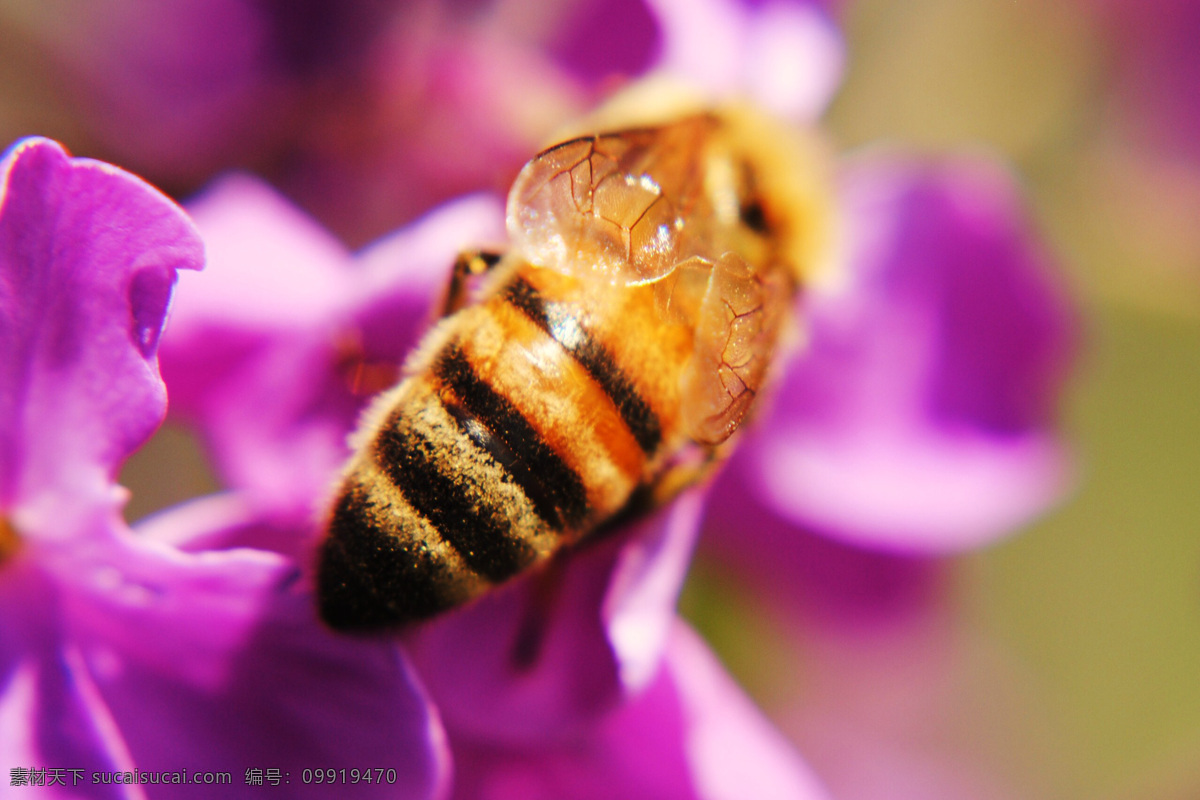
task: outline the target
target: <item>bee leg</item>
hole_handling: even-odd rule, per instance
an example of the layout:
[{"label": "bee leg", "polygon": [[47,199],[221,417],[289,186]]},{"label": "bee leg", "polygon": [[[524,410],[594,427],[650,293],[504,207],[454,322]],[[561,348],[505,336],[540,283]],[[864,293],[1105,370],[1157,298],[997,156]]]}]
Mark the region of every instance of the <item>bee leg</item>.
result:
[{"label": "bee leg", "polygon": [[651,507],[656,508],[670,502],[686,489],[703,484],[716,470],[731,451],[731,447],[724,443],[714,446],[696,446],[695,451],[666,468],[646,489],[650,499]]},{"label": "bee leg", "polygon": [[732,450],[732,441],[713,446],[707,445],[694,445],[650,481],[639,485],[622,508],[581,542],[575,545],[576,550],[583,549],[606,539],[672,501],[682,492],[708,480]]},{"label": "bee leg", "polygon": [[562,587],[565,568],[561,551],[549,558],[542,567],[529,576],[531,586],[519,625],[514,636],[510,659],[513,668],[518,673],[528,671],[535,665],[543,651],[554,608],[558,605],[557,599]]},{"label": "bee leg", "polygon": [[449,285],[439,318],[449,316],[467,305],[470,293],[470,283],[472,279],[488,273],[503,259],[503,253],[493,251],[479,250],[462,252],[455,261]]}]

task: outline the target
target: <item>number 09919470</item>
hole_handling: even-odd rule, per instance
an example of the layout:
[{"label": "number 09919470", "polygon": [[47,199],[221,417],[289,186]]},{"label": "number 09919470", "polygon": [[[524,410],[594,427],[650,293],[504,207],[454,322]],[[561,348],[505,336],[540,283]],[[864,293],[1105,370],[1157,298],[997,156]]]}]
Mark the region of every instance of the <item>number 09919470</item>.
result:
[{"label": "number 09919470", "polygon": [[363,769],[353,768],[319,768],[302,770],[301,779],[304,784],[340,784],[379,783],[394,784],[397,779],[397,771],[393,768],[367,768]]}]

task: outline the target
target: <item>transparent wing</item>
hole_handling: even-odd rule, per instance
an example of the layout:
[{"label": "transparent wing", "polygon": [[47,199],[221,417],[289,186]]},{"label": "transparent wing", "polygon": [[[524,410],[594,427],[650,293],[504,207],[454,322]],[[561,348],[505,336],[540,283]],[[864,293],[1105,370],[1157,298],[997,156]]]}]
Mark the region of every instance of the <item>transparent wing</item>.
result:
[{"label": "transparent wing", "polygon": [[786,277],[777,270],[757,271],[736,254],[727,253],[713,264],[696,312],[694,353],[683,375],[681,411],[685,425],[694,440],[704,444],[719,444],[735,431],[763,385],[790,303],[791,293],[785,284]]},{"label": "transparent wing", "polygon": [[694,116],[666,126],[575,139],[544,151],[523,167],[509,195],[507,224],[511,240],[532,262],[562,271],[595,269],[612,280],[632,284],[657,280],[672,271],[679,262],[693,256],[713,257],[708,248],[713,213],[704,191],[706,145],[719,122],[711,116]]}]

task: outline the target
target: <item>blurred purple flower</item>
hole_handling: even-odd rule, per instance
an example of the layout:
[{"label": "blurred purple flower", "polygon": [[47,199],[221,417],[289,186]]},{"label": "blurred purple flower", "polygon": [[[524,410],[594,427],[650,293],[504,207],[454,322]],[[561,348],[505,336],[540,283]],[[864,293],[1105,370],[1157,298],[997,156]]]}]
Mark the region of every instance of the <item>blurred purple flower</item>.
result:
[{"label": "blurred purple flower", "polygon": [[[83,769],[81,782],[52,796],[143,796],[132,788],[92,783],[95,771],[237,771],[224,796],[257,795],[262,789],[245,787],[242,770],[253,767],[288,770],[366,758],[403,767],[398,786],[376,788],[378,796],[430,797],[447,769],[436,718],[400,655],[389,646],[337,641],[314,623],[306,596],[295,590],[297,568],[278,554],[246,549],[188,554],[129,530],[120,516],[126,493],[113,483],[116,470],[162,421],[166,400],[155,357],[178,270],[200,268],[204,250],[190,222],[171,202],[135,177],[100,162],[70,158],[52,141],[31,139],[18,144],[0,165],[0,754],[8,767]],[[172,512],[171,529],[237,523],[237,514],[220,515],[202,503]],[[156,798],[190,794],[186,788],[158,786],[148,792]]]},{"label": "blurred purple flower", "polygon": [[270,0],[180,0],[167,4],[143,0],[118,3],[19,2],[7,4],[0,20],[38,48],[55,81],[89,134],[98,140],[105,153],[162,183],[185,186],[206,179],[227,164],[265,164],[280,155],[301,114],[327,84],[345,83],[362,68],[371,43],[384,31],[396,5],[386,0],[306,0],[298,4]]},{"label": "blurred purple flower", "polygon": [[[385,385],[426,324],[458,247],[503,241],[503,209],[488,195],[455,200],[356,255],[259,183],[231,177],[192,206],[210,253],[209,271],[184,285],[162,358],[174,414],[197,428],[229,493],[173,509],[139,526],[141,546],[174,558],[181,570],[208,566],[229,625],[199,632],[196,614],[136,623],[163,632],[145,657],[130,640],[139,627],[109,628],[98,613],[89,675],[121,732],[124,763],[159,763],[224,734],[206,753],[216,770],[256,757],[265,765],[411,759],[404,771],[412,797],[446,790],[441,720],[456,763],[456,796],[819,797],[822,790],[674,617],[674,602],[694,545],[701,498],[693,493],[624,533],[572,554],[558,582],[523,579],[406,637],[403,645],[331,635],[314,624],[306,578],[296,579],[295,565],[310,559],[324,498],[346,454],[345,437],[367,397]],[[799,576],[826,575],[831,540],[856,543],[836,551],[852,586],[870,560],[866,593],[899,591],[928,572],[923,559],[879,553],[945,553],[999,536],[1046,506],[1061,483],[1061,459],[1049,431],[1051,403],[1066,353],[1067,323],[1021,222],[1011,187],[995,170],[878,161],[853,167],[843,188],[853,250],[844,294],[811,297],[809,354],[791,364],[776,405],[716,487],[710,542],[768,579],[794,588]],[[792,120],[811,121],[825,108],[841,74],[842,44],[820,7],[812,3],[650,0],[640,15],[630,3],[593,4],[534,33],[521,13],[493,16],[491,5],[473,6],[460,22],[436,2],[361,41],[367,56],[261,69],[262,53],[279,56],[282,33],[255,4],[227,1],[215,8],[258,21],[221,46],[244,48],[177,74],[219,87],[199,112],[240,155],[198,149],[203,159],[165,167],[197,176],[219,161],[279,160],[274,179],[352,242],[362,240],[467,189],[500,188],[546,134],[597,94],[613,74],[649,66],[715,99],[742,94]],[[263,144],[238,126],[250,107],[274,120],[266,139],[296,121],[289,147]],[[320,109],[302,119],[286,113],[297,81],[320,72]],[[577,23],[584,42],[599,42],[617,15],[633,26],[618,47],[589,49],[560,34]],[[147,724],[146,703],[180,726],[168,736]],[[121,57],[108,36],[97,36],[95,63]],[[143,589],[142,572],[123,563],[110,575]],[[165,10],[148,18],[190,33],[186,18]],[[33,529],[12,514],[26,557]],[[173,646],[205,634],[194,659]],[[410,656],[439,714],[432,712],[408,665]],[[107,464],[110,473],[145,434]]]},{"label": "blurred purple flower", "polygon": [[[311,221],[259,184],[239,176],[220,183],[191,207],[211,252],[205,276],[185,284],[162,355],[174,410],[199,429],[231,494],[206,506],[258,522],[196,526],[156,523],[146,535],[189,549],[254,545],[306,562],[311,558],[325,497],[348,452],[345,441],[362,407],[424,330],[459,244],[499,239],[503,231],[503,211],[497,200],[476,196],[455,202],[351,258]],[[746,753],[720,761],[692,756],[690,735],[702,736],[701,719],[714,714],[746,729],[746,748],[756,750],[762,786],[809,786],[812,782],[800,764],[725,682],[708,695],[662,673],[663,657],[670,658],[675,603],[699,524],[700,496],[691,494],[625,533],[584,549],[566,562],[561,575],[525,576],[475,603],[410,632],[403,640],[441,715],[454,748],[458,797],[554,752],[566,757],[585,739],[598,748],[583,764],[565,760],[558,780],[572,787],[610,773],[620,796],[655,796],[648,787],[670,785],[674,796],[712,798],[732,796],[720,787],[742,768]],[[678,773],[632,752],[605,744],[629,716],[680,765]],[[677,693],[696,722],[683,725],[678,714],[646,693]],[[816,787],[786,796],[821,797]]]},{"label": "blurred purple flower", "polygon": [[188,193],[230,166],[254,169],[268,178],[343,239],[358,246],[454,197],[484,188],[502,193],[525,159],[559,128],[622,83],[650,72],[666,72],[723,92],[745,93],[781,115],[812,119],[825,107],[841,76],[841,41],[820,4],[806,0],[740,3],[735,0],[581,0],[573,3],[364,0],[308,0],[300,5],[272,0],[188,0],[167,4],[134,0],[114,5],[19,0],[0,9],[0,24],[34,48],[36,65],[70,117],[60,134],[77,148],[98,152],[179,193]]},{"label": "blurred purple flower", "polygon": [[[887,552],[945,553],[1005,534],[1049,503],[1061,486],[1062,460],[1049,431],[1052,399],[1065,361],[1068,324],[1019,216],[1017,200],[1005,177],[981,167],[921,167],[883,159],[851,169],[844,188],[852,241],[857,243],[845,293],[811,299],[812,349],[793,364],[774,414],[718,485],[709,537],[738,561],[792,588],[812,575],[871,604],[922,591],[935,572],[927,560]],[[305,526],[345,450],[342,440],[365,396],[378,388],[423,327],[458,247],[504,239],[500,204],[482,197],[454,201],[353,258],[311,223],[252,184],[237,179],[216,188],[193,207],[214,253],[213,268],[194,297],[185,292],[163,360],[177,411],[200,427],[226,484],[276,523],[258,527],[259,544],[298,556],[296,530]],[[571,559],[533,660],[518,656],[542,587],[526,579],[431,625],[406,641],[447,725],[459,762],[460,787],[481,785],[503,751],[515,764],[597,731],[657,680],[675,595],[695,537],[686,502],[643,524],[640,534],[592,548]],[[792,119],[810,120],[824,109],[841,69],[841,44],[823,14],[811,4],[706,2],[684,9],[664,0],[651,5],[665,37],[656,68],[716,99],[743,92]],[[522,85],[521,72],[498,71],[485,79],[468,70],[459,86]],[[452,138],[434,144],[439,162],[462,157]],[[823,543],[812,532],[857,544],[853,549]],[[397,188],[427,199],[421,184]],[[268,287],[286,291],[263,303]],[[487,146],[489,131],[467,155]]]},{"label": "blurred purple flower", "polygon": [[844,56],[841,35],[819,3],[802,0],[759,2],[748,0],[647,0],[662,26],[663,48],[657,69],[702,90],[712,98],[747,97],[782,118],[809,123],[818,118],[829,103],[840,82]]},{"label": "blurred purple flower", "polygon": [[1134,142],[1160,155],[1186,159],[1195,167],[1200,161],[1200,48],[1200,6],[1192,0],[1153,0],[1146,2],[1131,0],[1090,0],[1089,4],[1098,7],[1111,56],[1113,100],[1119,128]]},{"label": "blurred purple flower", "polygon": [[[841,194],[848,246],[843,285],[813,292],[803,308],[807,333],[806,349],[785,375],[771,413],[752,431],[716,485],[707,529],[721,554],[770,573],[796,597],[819,586],[850,600],[888,602],[927,583],[930,565],[920,558],[979,546],[1018,529],[1061,497],[1068,475],[1066,458],[1054,432],[1056,405],[1072,355],[1073,318],[1044,250],[1032,232],[1012,178],[995,164],[976,157],[933,161],[879,154],[851,162],[845,167]],[[850,547],[813,542],[814,532]]]},{"label": "blurred purple flower", "polygon": [[662,668],[643,692],[592,727],[536,746],[516,747],[487,740],[452,737],[452,744],[464,775],[455,797],[483,800],[548,800],[565,797],[581,800],[601,800],[614,797],[654,800],[661,798],[704,798],[708,800],[740,800],[747,797],[783,800],[825,797],[824,791],[788,744],[730,679],[698,637],[680,621],[672,623]]},{"label": "blurred purple flower", "polygon": [[[446,1],[406,3],[395,0],[304,0],[187,0],[166,4],[147,0],[94,4],[18,0],[0,9],[0,25],[35,52],[32,65],[14,63],[12,73],[30,76],[35,93],[50,88],[70,118],[47,120],[77,147],[99,152],[178,192],[190,192],[230,166],[252,168],[272,178],[348,241],[364,243],[439,202],[477,188],[501,188],[546,133],[581,110],[603,81],[642,70],[652,55],[657,33],[645,8],[635,1],[622,8],[589,1],[558,9],[540,4]],[[9,90],[14,104],[23,102],[20,81]],[[18,59],[22,52],[15,47],[0,59]]]},{"label": "blurred purple flower", "polygon": [[351,102],[339,105],[273,181],[345,240],[363,243],[446,200],[481,188],[504,193],[520,166],[559,130],[612,91],[638,76],[666,74],[716,98],[745,93],[771,111],[792,119],[814,120],[830,100],[842,73],[841,37],[819,6],[806,0],[740,3],[735,0],[586,0],[557,6],[533,2],[479,5],[475,14],[463,15],[434,2],[428,15],[394,27],[393,34],[379,42],[369,73]]},{"label": "blurred purple flower", "polygon": [[248,178],[234,177],[221,182],[190,206],[208,248],[210,267],[201,279],[187,282],[164,350],[163,370],[172,394],[172,415],[200,424],[224,483],[275,509],[308,519],[315,498],[323,497],[346,456],[345,440],[365,399],[391,384],[396,368],[429,321],[429,308],[445,279],[445,265],[453,262],[458,237],[487,242],[503,234],[502,211],[493,199],[469,198],[442,209],[423,225],[399,233],[355,258],[328,233],[265,186]]},{"label": "blurred purple flower", "polygon": [[[848,163],[838,195],[846,245],[837,266],[839,287],[812,286],[800,312],[806,343],[782,380],[778,395],[717,481],[705,527],[705,550],[722,564],[750,570],[760,590],[780,590],[784,605],[824,606],[861,611],[899,610],[927,603],[941,573],[931,556],[972,548],[1013,532],[1059,499],[1067,481],[1066,460],[1054,432],[1054,410],[1070,360],[1073,319],[1042,246],[1026,221],[1019,192],[1001,168],[979,159],[915,160],[896,153]],[[745,96],[802,125],[821,115],[837,86],[843,62],[843,44],[822,3],[647,0],[661,26],[663,47],[655,68],[714,101]]]}]

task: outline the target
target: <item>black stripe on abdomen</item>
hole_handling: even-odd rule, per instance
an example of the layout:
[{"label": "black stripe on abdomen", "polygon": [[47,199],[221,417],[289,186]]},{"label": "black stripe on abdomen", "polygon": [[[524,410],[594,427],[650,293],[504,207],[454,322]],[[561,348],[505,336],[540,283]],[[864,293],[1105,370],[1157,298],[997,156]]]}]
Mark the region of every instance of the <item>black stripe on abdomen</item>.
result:
[{"label": "black stripe on abdomen", "polygon": [[328,624],[339,629],[375,629],[430,617],[463,601],[464,596],[450,567],[432,556],[424,546],[405,531],[390,530],[377,522],[379,512],[368,490],[358,486],[349,486],[337,502],[330,521],[329,534],[322,546],[317,579],[321,615]]},{"label": "black stripe on abdomen", "polygon": [[602,346],[570,311],[555,303],[544,300],[536,288],[519,276],[504,289],[504,298],[554,339],[586,370],[613,402],[626,425],[645,454],[652,455],[661,443],[661,428],[659,420],[615,362],[610,353]]},{"label": "black stripe on abdomen", "polygon": [[413,508],[427,520],[444,540],[459,553],[470,568],[491,581],[501,581],[515,575],[534,560],[535,553],[528,543],[515,535],[498,510],[483,507],[470,496],[464,478],[443,472],[440,466],[453,470],[453,464],[447,464],[447,449],[411,428],[403,418],[403,409],[398,409],[387,420],[374,444],[376,462]]},{"label": "black stripe on abdomen", "polygon": [[580,477],[542,438],[512,403],[477,375],[467,358],[457,346],[449,345],[434,366],[434,374],[455,396],[461,407],[444,403],[462,431],[479,447],[489,453],[523,491],[539,517],[557,530],[579,526],[589,511],[586,490]]},{"label": "black stripe on abdomen", "polygon": [[474,415],[455,398],[441,397],[443,406],[454,420],[458,428],[475,446],[488,455],[521,490],[532,505],[535,513],[551,528],[561,530],[569,524],[577,524],[580,520],[568,521],[565,513],[560,509],[554,492],[521,461],[505,443],[496,436]]}]

